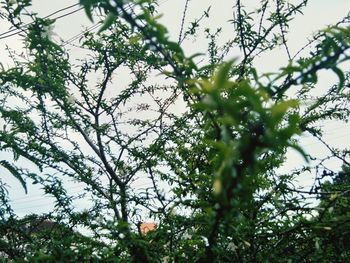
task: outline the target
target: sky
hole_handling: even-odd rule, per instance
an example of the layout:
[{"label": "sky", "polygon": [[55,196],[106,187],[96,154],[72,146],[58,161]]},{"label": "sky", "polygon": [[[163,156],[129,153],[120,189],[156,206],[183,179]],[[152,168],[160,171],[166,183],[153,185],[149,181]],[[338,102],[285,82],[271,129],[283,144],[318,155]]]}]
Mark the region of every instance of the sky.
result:
[{"label": "sky", "polygon": [[[338,21],[350,11],[350,0],[310,0],[309,4],[304,10],[304,16],[298,15],[290,24],[290,30],[287,37],[292,54],[298,51],[316,31]],[[211,5],[210,17],[203,21],[205,27],[217,28],[223,26],[223,31],[220,41],[227,39],[233,34],[233,26],[227,22],[232,16],[232,0],[211,1],[207,0],[190,0],[188,8],[188,12],[185,20],[186,26],[196,18],[200,17],[207,8]],[[14,209],[19,214],[47,212],[52,206],[52,201],[47,197],[42,197],[40,190],[32,185],[28,185],[29,191],[26,195],[17,181],[5,174],[3,178],[10,184],[10,195]],[[86,17],[85,12],[81,10],[73,14],[58,20],[54,29],[56,41],[68,40],[80,33],[82,28],[94,26]],[[167,26],[171,38],[176,41],[178,37],[185,0],[160,0],[159,12],[164,14],[160,21]],[[276,71],[288,62],[285,52],[281,48],[258,58],[255,65],[260,72],[269,72]],[[349,135],[349,125],[333,122],[325,122],[325,136],[336,147],[348,146],[350,142]],[[78,2],[73,0],[50,1],[44,0],[33,0],[33,10],[43,16],[50,14],[62,8],[69,6]],[[6,45],[17,51],[21,49],[21,43],[16,35],[8,38],[0,39],[0,62],[4,65],[10,65],[10,61],[4,50]],[[198,35],[195,41],[190,40],[185,43],[184,48],[187,55],[206,51],[206,45],[202,36]],[[305,135],[301,140],[302,144],[306,150],[312,153],[322,155],[327,151],[318,142]],[[287,168],[304,163],[303,157],[291,150],[288,154]],[[336,79],[333,75],[324,72],[320,79],[321,88],[325,88]],[[66,47],[71,50],[73,57],[78,58],[84,56],[84,52],[70,44]],[[313,184],[313,177],[302,178],[301,185],[306,186]],[[70,193],[78,193],[82,186],[74,184],[69,187]],[[252,9],[256,7],[257,0],[241,1]],[[0,21],[0,34],[8,30],[8,25]],[[78,6],[61,13],[77,10]],[[5,155],[0,153],[0,159],[9,158]],[[336,167],[340,164],[335,162],[329,165]],[[237,53],[231,56],[238,57]],[[71,43],[77,43],[77,39]]]}]

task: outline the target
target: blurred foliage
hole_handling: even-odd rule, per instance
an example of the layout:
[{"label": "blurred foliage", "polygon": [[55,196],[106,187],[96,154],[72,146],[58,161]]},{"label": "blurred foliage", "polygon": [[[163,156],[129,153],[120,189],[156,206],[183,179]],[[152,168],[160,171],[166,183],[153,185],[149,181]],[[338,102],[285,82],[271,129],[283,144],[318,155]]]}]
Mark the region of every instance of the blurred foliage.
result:
[{"label": "blurred foliage", "polygon": [[[70,41],[60,43],[53,31],[54,19],[39,17],[29,11],[32,1],[1,1],[0,16],[21,32],[24,54],[7,48],[13,65],[0,67],[0,115],[3,126],[0,130],[0,149],[9,159],[0,160],[1,172],[11,174],[28,192],[32,183],[39,186],[46,196],[52,197],[54,209],[45,215],[30,215],[20,218],[12,208],[6,180],[0,179],[0,260],[6,262],[345,262],[349,255],[349,148],[337,149],[324,139],[321,123],[326,120],[349,121],[350,74],[344,70],[344,63],[349,59],[350,39],[349,16],[315,35],[314,39],[292,56],[287,39],[290,21],[301,13],[308,1],[260,1],[252,11],[239,0],[235,1],[233,16],[229,23],[233,25],[233,37],[221,43],[222,29],[203,28],[202,24],[210,15],[210,8],[204,7],[203,15],[188,24],[188,30],[184,29],[189,0],[184,10],[178,42],[172,41],[166,27],[159,22],[158,0],[121,1],[83,0],[79,2],[89,19],[100,24],[98,32],[82,31],[78,45],[86,54],[74,60],[69,49]],[[289,62],[274,73],[259,73],[254,66],[255,57],[280,48],[284,49]],[[330,155],[318,157],[305,151],[298,139],[307,133],[320,141]],[[186,55],[182,46],[189,40],[195,41],[198,34],[203,34],[208,45],[207,54]],[[290,171],[283,170],[289,148],[296,150],[305,161],[304,166]],[[318,83],[323,71],[331,71],[338,80],[323,93]],[[312,175],[316,182],[308,189],[297,188],[299,177]],[[147,234],[141,233],[141,223],[151,219],[158,227]],[[341,172],[328,168],[327,161],[336,160],[343,164]],[[80,183],[80,193],[73,193],[67,183],[72,181]],[[229,60],[230,53],[241,51],[239,60]],[[79,201],[85,201],[84,209],[77,206]],[[24,24],[25,17],[32,19],[31,23]]]}]

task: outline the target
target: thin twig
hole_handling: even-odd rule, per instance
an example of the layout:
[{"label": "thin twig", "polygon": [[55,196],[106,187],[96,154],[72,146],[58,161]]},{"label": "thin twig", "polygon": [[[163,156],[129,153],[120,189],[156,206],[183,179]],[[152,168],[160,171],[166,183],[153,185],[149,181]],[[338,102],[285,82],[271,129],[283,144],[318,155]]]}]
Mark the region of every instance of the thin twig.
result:
[{"label": "thin twig", "polygon": [[184,26],[186,16],[188,7],[188,4],[190,0],[186,0],[184,9],[181,23],[179,35],[178,42],[178,44],[181,44],[182,40],[182,37]]}]

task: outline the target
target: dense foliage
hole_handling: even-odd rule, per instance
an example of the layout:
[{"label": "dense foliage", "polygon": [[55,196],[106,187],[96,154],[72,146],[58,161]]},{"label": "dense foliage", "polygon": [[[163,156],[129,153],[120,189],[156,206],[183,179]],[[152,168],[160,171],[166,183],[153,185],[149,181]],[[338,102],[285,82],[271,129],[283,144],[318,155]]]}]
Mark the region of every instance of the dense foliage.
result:
[{"label": "dense foliage", "polygon": [[[349,87],[350,75],[344,68],[349,57],[350,41],[349,15],[338,23],[321,31],[292,58],[287,40],[288,23],[303,10],[308,1],[304,0],[296,4],[286,0],[261,0],[254,11],[250,10],[239,0],[235,1],[232,20],[233,36],[221,45],[217,43],[221,30],[201,29],[201,22],[211,14],[208,9],[186,29],[183,18],[178,42],[170,40],[166,27],[159,23],[156,0],[123,1],[119,0],[80,0],[87,16],[93,21],[102,21],[98,34],[85,30],[80,36],[79,46],[85,50],[86,57],[73,60],[66,42],[60,43],[51,35],[55,20],[39,17],[28,10],[32,2],[28,0],[1,1],[1,17],[20,30],[26,53],[8,50],[14,64],[0,69],[0,114],[3,126],[0,130],[0,150],[11,157],[0,161],[0,167],[15,176],[26,192],[29,183],[39,184],[47,196],[55,197],[55,209],[44,215],[32,215],[20,219],[11,207],[5,182],[0,180],[1,207],[0,248],[2,260],[16,262],[344,262],[350,257],[349,230],[349,148],[337,149],[324,140],[321,123],[326,120],[348,121],[349,115]],[[290,62],[275,73],[261,74],[253,67],[256,56],[283,47]],[[298,140],[305,132],[321,141],[330,153],[320,159],[304,151]],[[208,54],[185,55],[182,44],[204,32],[208,43]],[[281,170],[292,147],[305,159],[305,165],[289,171]],[[318,83],[319,71],[332,71],[339,80],[322,93]],[[299,178],[311,174],[316,180],[311,189],[299,189],[296,182]],[[156,230],[143,234],[139,225],[151,218],[157,225]],[[84,186],[78,195],[72,194],[66,187],[69,180]],[[328,168],[326,160],[339,159],[343,165],[336,172]],[[37,222],[55,222],[48,228],[30,231]],[[73,204],[80,199],[89,200],[89,207],[83,210]],[[241,52],[238,60],[228,60],[233,50]],[[185,1],[184,19],[190,2]],[[24,23],[29,16],[31,23]]]}]

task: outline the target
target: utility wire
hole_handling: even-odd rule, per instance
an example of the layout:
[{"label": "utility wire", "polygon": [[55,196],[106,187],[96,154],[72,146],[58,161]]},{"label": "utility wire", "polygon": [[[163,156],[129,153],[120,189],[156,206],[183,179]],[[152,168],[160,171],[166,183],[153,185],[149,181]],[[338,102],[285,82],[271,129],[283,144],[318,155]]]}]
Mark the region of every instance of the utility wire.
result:
[{"label": "utility wire", "polygon": [[[337,127],[333,128],[335,129],[322,129],[322,134],[325,135],[333,135],[337,136],[339,135],[343,135],[343,131],[347,131],[347,135],[349,132],[349,127],[341,126]],[[303,134],[302,133],[301,138],[314,138],[314,136],[310,134]],[[336,131],[338,132],[333,132]]]},{"label": "utility wire", "polygon": [[[47,197],[53,198],[55,197],[53,197],[43,193],[39,195],[35,195],[28,197],[23,197],[9,200],[12,205],[17,205],[31,201],[37,201]],[[83,189],[86,185],[82,186],[78,185],[79,186],[68,187],[64,189],[67,191],[67,194],[74,194],[81,193]],[[139,189],[142,187],[147,186],[151,186],[151,182],[143,182],[145,183],[134,184],[136,185],[131,185],[132,188],[136,188]],[[68,191],[79,189],[79,191],[76,191],[70,192]]]},{"label": "utility wire", "polygon": [[[94,30],[100,26],[100,23],[96,23],[82,32],[79,33],[73,36],[69,39],[63,42],[63,46],[65,46],[72,43],[73,42],[78,39],[86,33],[90,32]],[[136,4],[130,4],[124,9],[127,11],[131,10],[132,8],[136,6]],[[161,1],[158,5],[159,6],[169,1],[170,0],[163,0],[165,1]]]},{"label": "utility wire", "polygon": [[[11,203],[21,203],[31,201],[39,200],[46,197],[51,197],[48,195],[46,195],[43,193],[39,195],[35,195],[28,197],[24,197],[13,199],[10,200]],[[76,192],[72,192],[69,194],[73,194],[81,192],[81,189],[85,186],[83,186],[77,185],[79,186],[68,187],[70,188],[65,188],[66,191],[71,190],[79,189],[80,190]]]},{"label": "utility wire", "polygon": [[[67,10],[76,6],[80,4],[73,4],[75,5],[71,5],[61,9],[55,11],[44,17],[44,18],[48,18],[63,11]],[[20,30],[20,28],[24,28],[29,26],[30,25],[34,23],[32,22],[30,23],[28,23],[21,26],[22,27],[12,29],[2,33],[1,32],[0,36],[6,35],[5,34]]]},{"label": "utility wire", "polygon": [[[10,201],[11,206],[18,212],[25,211],[29,209],[40,207],[46,207],[50,205],[52,205],[53,206],[55,202],[54,197],[48,196],[42,196],[41,198],[31,199],[20,202],[12,202],[15,200]],[[40,202],[39,204],[35,201],[43,200],[41,199],[45,197],[49,197],[53,199],[51,200],[45,200],[45,202]],[[149,185],[149,187],[152,187],[151,183],[144,183],[146,184],[142,184],[136,188],[140,188],[143,186]],[[25,201],[31,201],[37,204],[30,206],[28,206],[26,204],[27,202]],[[73,194],[79,193],[82,191],[78,191],[70,193]],[[22,207],[21,205],[25,204]],[[21,207],[16,207],[18,206],[19,206]],[[81,200],[83,199],[78,199]],[[14,205],[15,207],[13,207]]]},{"label": "utility wire", "polygon": [[73,36],[67,40],[62,43],[63,46],[65,46],[72,43],[73,42],[81,37],[85,34],[94,30],[100,26],[100,25],[101,24],[97,23],[93,25],[82,32],[79,33]]},{"label": "utility wire", "polygon": [[[12,29],[2,33],[0,33],[0,40],[3,39],[5,39],[13,36],[16,35],[22,31],[27,28],[35,22],[31,22],[26,24],[25,24],[17,28]],[[52,16],[64,11],[72,8],[80,4],[75,4],[58,10],[44,17],[44,19],[49,18]],[[52,18],[55,20],[57,20],[73,14],[82,10],[84,8],[82,7],[79,8],[74,10],[59,16]]]},{"label": "utility wire", "polygon": [[[334,144],[334,140],[335,141],[342,138],[349,137],[349,134],[344,134],[346,135],[332,137],[327,139],[327,141],[333,141]],[[304,146],[308,147],[309,146],[321,144],[321,142],[319,141],[317,142],[309,143],[305,144],[301,144],[301,146],[305,147]]]},{"label": "utility wire", "polygon": [[[63,46],[70,44],[81,37],[85,34],[94,30],[100,26],[100,22],[99,22],[84,30],[84,31],[77,34],[73,36],[67,40],[62,43]],[[135,4],[134,4],[126,7],[126,10],[130,10],[137,5]]]}]

